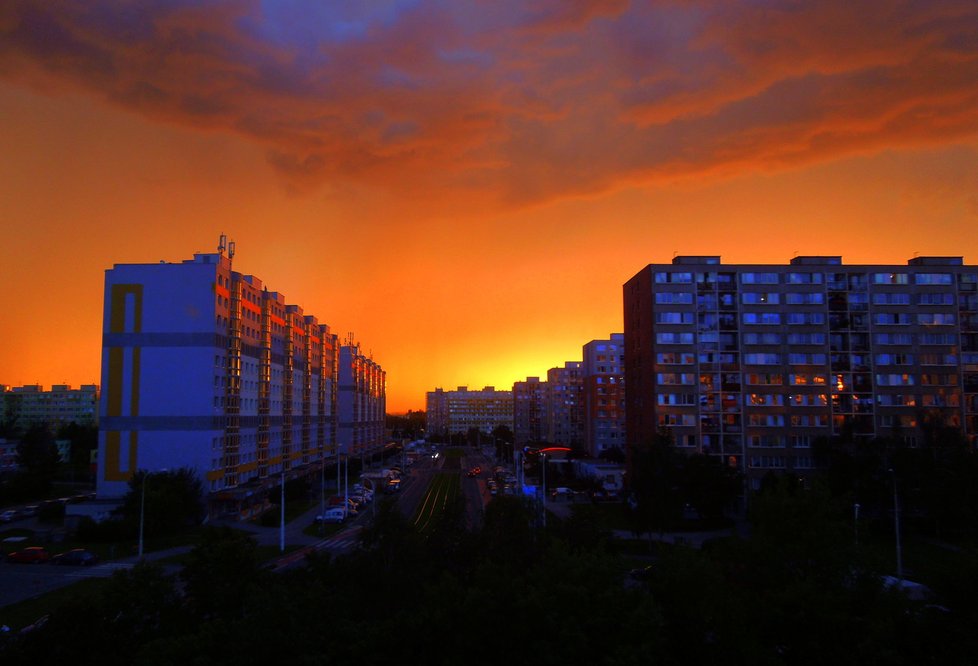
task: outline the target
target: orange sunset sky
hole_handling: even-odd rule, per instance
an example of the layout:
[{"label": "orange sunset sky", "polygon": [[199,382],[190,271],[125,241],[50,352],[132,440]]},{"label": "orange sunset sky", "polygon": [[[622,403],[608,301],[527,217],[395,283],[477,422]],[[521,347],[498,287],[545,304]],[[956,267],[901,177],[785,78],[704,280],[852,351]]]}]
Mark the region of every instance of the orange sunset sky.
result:
[{"label": "orange sunset sky", "polygon": [[237,2],[8,0],[0,5],[0,273],[5,294],[0,327],[0,384],[99,383],[103,273],[115,263],[178,261],[214,248],[222,231],[236,241],[235,270],[255,275],[344,336],[352,333],[388,372],[388,411],[424,408],[425,390],[462,385],[503,387],[580,356],[583,343],[622,330],[621,285],[647,263],[670,261],[674,254],[720,254],[726,262],[785,262],[796,254],[841,254],[845,263],[904,262],[915,254],[956,255],[978,264],[978,3],[968,2],[626,2],[614,1],[352,2],[264,1]]}]

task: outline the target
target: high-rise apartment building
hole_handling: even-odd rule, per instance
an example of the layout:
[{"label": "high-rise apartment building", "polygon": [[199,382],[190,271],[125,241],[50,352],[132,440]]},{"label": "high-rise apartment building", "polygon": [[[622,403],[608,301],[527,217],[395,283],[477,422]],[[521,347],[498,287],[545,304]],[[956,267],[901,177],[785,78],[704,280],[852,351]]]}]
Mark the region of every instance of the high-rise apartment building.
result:
[{"label": "high-rise apartment building", "polygon": [[670,264],[649,264],[624,285],[625,369],[629,445],[639,445],[664,429],[672,433],[676,446],[718,456],[747,473],[754,486],[768,469],[803,473],[813,467],[812,445],[816,438],[836,435],[857,438],[892,436],[919,442],[928,423],[959,427],[973,441],[978,429],[978,267],[964,265],[961,257],[916,257],[904,265],[843,265],[840,256],[796,257],[787,265],[724,265],[717,256],[679,256]]},{"label": "high-rise apartment building", "polygon": [[41,385],[12,386],[0,385],[0,422],[7,424],[17,431],[22,432],[34,425],[46,424],[54,428],[71,423],[77,423],[81,425],[95,425],[97,421],[98,407],[98,387],[94,385],[81,385],[78,389],[67,385],[54,385],[47,392]]},{"label": "high-rise apartment building", "polygon": [[585,414],[585,434],[587,451],[593,457],[599,457],[609,449],[616,448],[621,450],[625,449],[625,400],[623,370],[624,336],[620,333],[613,333],[608,339],[594,340],[583,346],[582,376]]},{"label": "high-rise apartment building", "polygon": [[564,446],[574,449],[583,448],[585,441],[584,429],[585,419],[582,369],[584,364],[580,361],[568,361],[561,367],[552,368],[548,371],[546,384],[547,388],[546,440],[555,445]]},{"label": "high-rise apartment building", "polygon": [[513,422],[512,426],[515,446],[522,447],[532,443],[540,443],[546,439],[547,393],[547,382],[541,382],[539,377],[529,377],[524,381],[518,381],[514,383],[512,391],[513,399]]},{"label": "high-rise apartment building", "polygon": [[477,391],[471,391],[465,386],[460,386],[456,391],[445,391],[440,388],[426,394],[427,431],[429,435],[447,437],[457,433],[466,434],[473,428],[483,433],[489,434],[498,426],[513,427],[513,391],[496,390],[491,385]]},{"label": "high-rise apartment building", "polygon": [[155,471],[188,467],[197,472],[208,492],[210,513],[247,513],[264,499],[263,488],[312,471],[334,452],[337,361],[337,342],[329,327],[263,285],[259,278],[232,270],[233,242],[226,253],[223,238],[217,254],[198,254],[182,263],[118,264],[106,271],[97,493],[101,498],[124,495],[130,476],[138,470]]},{"label": "high-rise apartment building", "polygon": [[338,404],[338,422],[337,441],[340,452],[355,456],[370,455],[382,451],[386,443],[385,417],[386,413],[386,373],[371,357],[362,353],[360,345],[352,341],[339,347]]}]

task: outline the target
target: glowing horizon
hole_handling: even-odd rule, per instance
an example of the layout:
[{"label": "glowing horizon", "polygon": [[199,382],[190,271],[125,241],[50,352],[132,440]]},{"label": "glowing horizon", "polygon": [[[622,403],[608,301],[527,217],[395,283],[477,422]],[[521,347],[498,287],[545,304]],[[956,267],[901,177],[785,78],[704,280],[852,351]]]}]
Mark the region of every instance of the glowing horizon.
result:
[{"label": "glowing horizon", "polygon": [[398,1],[315,6],[295,0],[243,1],[216,4],[12,1],[0,9],[0,94],[5,130],[0,136],[0,201],[4,202],[0,278],[9,290],[0,332],[0,384],[99,384],[103,272],[114,264],[179,261],[213,249],[221,232],[237,241],[236,270],[257,276],[344,338],[349,331],[387,372],[389,412],[423,409],[426,390],[501,387],[580,358],[583,344],[622,330],[621,285],[648,263],[668,263],[674,255],[721,255],[725,263],[786,263],[793,255],[842,255],[844,263],[904,263],[916,254],[961,256],[978,263],[978,53],[969,27],[978,24],[978,7],[969,2],[887,3],[631,3],[613,0],[472,4]]}]

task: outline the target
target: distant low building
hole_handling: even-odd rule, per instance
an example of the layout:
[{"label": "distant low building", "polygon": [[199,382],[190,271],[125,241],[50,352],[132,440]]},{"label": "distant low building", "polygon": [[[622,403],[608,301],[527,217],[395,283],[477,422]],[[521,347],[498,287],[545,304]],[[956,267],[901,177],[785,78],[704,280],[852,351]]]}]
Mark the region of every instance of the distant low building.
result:
[{"label": "distant low building", "polygon": [[477,391],[471,391],[465,386],[460,386],[454,391],[445,391],[440,387],[426,394],[427,433],[431,435],[447,437],[457,433],[466,434],[472,428],[489,435],[497,426],[504,426],[511,429],[513,424],[513,392],[506,390],[497,390],[491,385]]},{"label": "distant low building", "polygon": [[546,425],[546,440],[555,445],[565,446],[574,449],[582,449],[585,441],[584,431],[585,425],[583,382],[583,363],[579,361],[568,361],[561,367],[552,368],[547,372]]},{"label": "distant low building", "polygon": [[524,381],[519,381],[514,383],[512,391],[513,397],[513,434],[516,447],[522,447],[532,443],[538,443],[546,440],[547,390],[547,382],[541,382],[539,377],[529,377]]},{"label": "distant low building", "polygon": [[625,432],[625,390],[623,369],[624,353],[624,334],[614,333],[608,339],[594,340],[584,345],[582,374],[585,406],[586,442],[588,453],[594,457],[600,457],[605,451],[615,448],[624,451],[626,443]]},{"label": "distant low building", "polygon": [[41,385],[9,386],[0,384],[0,400],[2,404],[0,422],[12,426],[15,431],[22,433],[34,425],[46,424],[55,429],[66,424],[97,425],[99,391],[97,385],[83,385],[73,389],[69,384],[52,385],[51,390],[45,390]]},{"label": "distant low building", "polygon": [[623,488],[626,469],[624,464],[609,463],[598,460],[592,459],[588,460],[574,460],[575,473],[578,478],[591,479],[605,492],[621,492]]},{"label": "distant low building", "polygon": [[0,439],[0,472],[9,472],[16,471],[18,465],[17,442],[9,439]]}]

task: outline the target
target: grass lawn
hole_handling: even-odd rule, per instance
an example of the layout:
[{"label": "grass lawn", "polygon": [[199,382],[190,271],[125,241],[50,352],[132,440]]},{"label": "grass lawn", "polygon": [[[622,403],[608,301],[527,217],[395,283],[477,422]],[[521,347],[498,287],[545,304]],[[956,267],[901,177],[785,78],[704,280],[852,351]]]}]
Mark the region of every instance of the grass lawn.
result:
[{"label": "grass lawn", "polygon": [[[970,571],[972,575],[977,571],[978,549],[974,544],[960,546],[944,544],[911,533],[902,535],[902,552],[903,574],[907,579],[922,583],[939,593],[950,591],[960,582],[962,575]],[[860,544],[871,565],[880,572],[892,575],[896,574],[896,551],[895,536],[882,534],[868,535],[864,536],[860,533]]]},{"label": "grass lawn", "polygon": [[[51,542],[47,531],[36,533],[28,529],[16,528],[0,532],[0,551],[4,554],[29,546],[44,546],[52,555],[77,548],[83,548],[95,553],[103,562],[138,555],[138,537],[112,542],[93,542],[70,538]],[[192,546],[197,543],[202,527],[194,527],[179,533],[159,536],[144,535],[144,552],[149,553],[182,546]],[[3,543],[3,539],[18,536],[28,536],[25,541]]]},{"label": "grass lawn", "polygon": [[[286,502],[285,509],[285,522],[289,523],[313,507],[319,505],[319,499],[314,500],[310,500]],[[276,526],[280,524],[280,518],[281,512],[280,505],[274,504],[262,516],[252,521],[263,526]]]},{"label": "grass lawn", "polygon": [[[620,530],[631,531],[633,526],[630,520],[627,506],[619,502],[585,503],[571,503],[574,511],[590,517],[607,530]],[[563,500],[558,500],[563,504]]]},{"label": "grass lawn", "polygon": [[[326,524],[321,526],[314,522],[303,530],[303,534],[314,537],[318,537],[322,535],[323,538],[327,538],[337,533],[346,527],[346,524],[332,523]],[[322,532],[320,531],[322,527]]]},{"label": "grass lawn", "polygon": [[83,602],[96,597],[107,583],[107,579],[94,578],[80,580],[71,585],[57,589],[37,597],[0,608],[0,625],[7,624],[13,631],[17,631],[63,605],[68,601],[79,600]]}]

